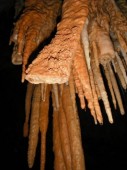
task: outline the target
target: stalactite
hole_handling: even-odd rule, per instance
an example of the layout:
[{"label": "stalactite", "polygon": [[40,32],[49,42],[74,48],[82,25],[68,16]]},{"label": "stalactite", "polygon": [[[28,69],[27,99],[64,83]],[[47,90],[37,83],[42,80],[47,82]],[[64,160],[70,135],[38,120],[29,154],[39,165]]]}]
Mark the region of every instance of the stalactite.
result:
[{"label": "stalactite", "polygon": [[[125,114],[122,98],[118,84],[117,85],[116,74],[117,74],[123,89],[126,90],[127,82],[127,22],[126,18],[116,4],[114,0],[102,0],[98,1],[92,0],[64,0],[62,4],[58,0],[44,1],[34,0],[32,1],[26,0],[23,13],[15,25],[14,31],[10,39],[10,43],[14,42],[14,47],[12,57],[12,64],[22,64],[23,68],[22,81],[27,80],[28,82],[25,105],[26,110],[26,114],[24,126],[24,136],[29,135],[28,148],[28,163],[30,168],[33,166],[38,142],[38,135],[41,131],[41,146],[40,169],[44,170],[45,166],[46,140],[46,136],[49,120],[49,115],[48,115],[50,103],[50,95],[52,99],[53,113],[53,138],[54,166],[54,170],[85,170],[85,163],[84,152],[82,146],[82,142],[79,117],[77,108],[76,95],[79,97],[81,109],[86,109],[87,104],[95,124],[103,124],[105,120],[102,115],[99,100],[102,100],[106,111],[107,117],[110,123],[114,123],[109,95],[105,84],[104,75],[111,95],[111,99],[116,110],[119,107],[121,115]],[[31,54],[46,37],[49,37],[54,28],[55,26],[57,29],[54,36],[51,40],[49,44],[44,46],[44,47],[32,62],[29,65],[28,60]],[[60,5],[62,5],[62,10],[60,23],[56,23],[57,16],[59,15]],[[103,75],[101,70],[101,66],[104,68]]]}]

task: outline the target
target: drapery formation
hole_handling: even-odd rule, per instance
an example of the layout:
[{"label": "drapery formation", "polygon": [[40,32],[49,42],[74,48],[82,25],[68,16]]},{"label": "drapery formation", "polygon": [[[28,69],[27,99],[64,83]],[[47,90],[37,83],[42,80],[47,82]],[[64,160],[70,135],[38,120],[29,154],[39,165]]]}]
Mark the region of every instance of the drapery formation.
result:
[{"label": "drapery formation", "polygon": [[[115,110],[119,107],[121,115],[125,114],[123,103],[116,77],[118,77],[121,87],[126,91],[127,83],[127,22],[126,17],[117,6],[114,0],[102,0],[98,1],[94,0],[89,1],[87,0],[63,0],[61,19],[57,26],[57,30],[50,43],[43,48],[29,66],[28,60],[31,54],[45,38],[49,36],[55,27],[57,15],[59,14],[60,4],[57,0],[47,1],[43,1],[35,0],[32,5],[27,2],[26,8],[16,24],[11,40],[15,43],[12,58],[12,62],[19,58],[22,62],[23,67],[22,82],[25,78],[28,82],[26,97],[26,119],[24,125],[24,136],[29,135],[28,160],[29,167],[33,166],[38,140],[38,133],[41,132],[41,163],[40,168],[43,170],[45,166],[46,138],[46,134],[48,125],[48,118],[50,97],[52,98],[53,112],[53,149],[55,157],[54,164],[54,170],[85,170],[85,160],[82,145],[81,134],[75,95],[77,94],[80,100],[80,105],[82,109],[85,109],[87,102],[91,114],[95,123],[103,124],[103,118],[100,107],[99,100],[102,100],[106,111],[107,117],[110,123],[113,123],[113,118],[108,93],[107,93],[102,72],[105,76]],[[32,15],[38,18],[35,23],[31,23]],[[19,27],[21,23],[23,27]],[[30,118],[30,124],[28,127],[29,121]],[[27,22],[27,16],[29,19]]]}]

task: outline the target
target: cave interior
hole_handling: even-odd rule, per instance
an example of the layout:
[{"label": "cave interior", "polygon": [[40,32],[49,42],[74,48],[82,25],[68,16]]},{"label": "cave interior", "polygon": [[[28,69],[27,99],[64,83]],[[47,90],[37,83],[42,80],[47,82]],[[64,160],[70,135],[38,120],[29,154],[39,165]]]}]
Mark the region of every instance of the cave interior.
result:
[{"label": "cave interior", "polygon": [[[25,112],[24,114],[25,97],[27,81],[21,84],[21,73],[22,65],[13,65],[11,62],[12,46],[9,45],[9,39],[12,31],[14,18],[14,8],[9,9],[11,10],[1,11],[0,18],[1,23],[0,26],[0,75],[1,79],[0,84],[0,101],[1,117],[2,115],[1,122],[2,135],[1,138],[2,142],[1,149],[1,153],[2,161],[1,159],[2,166],[4,170],[10,169],[17,170],[28,170],[27,159],[27,152],[28,138],[23,138],[23,127]],[[119,109],[115,110],[111,100],[112,111],[114,119],[114,123],[110,124],[107,119],[103,104],[100,100],[100,102],[103,115],[104,119],[104,125],[95,125],[92,118],[89,113],[89,109],[87,107],[86,111],[82,110],[79,105],[79,101],[77,97],[77,101],[81,128],[82,142],[85,156],[86,166],[87,170],[105,170],[116,169],[127,170],[127,106],[127,92],[122,89],[118,80],[119,87],[123,98],[126,114],[121,117]],[[46,166],[47,170],[52,169],[53,165],[53,161],[54,157],[52,149],[52,105],[50,111],[51,112],[49,121],[50,121],[48,129],[47,138]],[[37,149],[37,153],[34,165],[32,170],[39,170],[39,149]]]}]

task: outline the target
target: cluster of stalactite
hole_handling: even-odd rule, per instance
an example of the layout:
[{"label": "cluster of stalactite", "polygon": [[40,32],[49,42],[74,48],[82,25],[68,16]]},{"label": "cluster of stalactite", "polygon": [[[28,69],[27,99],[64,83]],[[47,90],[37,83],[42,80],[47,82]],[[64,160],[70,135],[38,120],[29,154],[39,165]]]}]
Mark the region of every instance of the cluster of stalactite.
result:
[{"label": "cluster of stalactite", "polygon": [[[80,131],[80,126],[77,109],[75,100],[74,85],[73,77],[70,77],[68,84],[61,84],[59,85],[55,84],[51,85],[47,84],[40,84],[36,85],[28,83],[27,87],[26,100],[26,116],[24,126],[24,137],[29,137],[28,150],[28,164],[30,168],[33,166],[37,148],[39,137],[39,132],[41,135],[41,146],[40,151],[41,149],[40,162],[40,169],[43,170],[45,169],[46,145],[46,137],[49,119],[49,111],[50,97],[52,97],[53,113],[53,149],[55,157],[54,162],[54,169],[58,170],[73,169],[80,169],[85,170],[84,156]],[[28,124],[30,120],[30,125]]]},{"label": "cluster of stalactite", "polygon": [[[60,10],[61,4],[59,0],[46,1],[36,0],[31,0],[33,1],[26,0],[24,5],[24,9],[22,14],[19,19],[16,23],[14,28],[13,33],[10,39],[10,45],[13,41],[14,45],[12,57],[12,63],[16,65],[22,64],[22,82],[24,82],[26,65],[28,64],[28,60],[32,53],[32,52],[36,50],[40,43],[44,42],[51,34],[56,26],[57,18],[58,15]],[[29,30],[28,32],[26,31]]]},{"label": "cluster of stalactite", "polygon": [[[23,71],[22,82],[25,78],[28,82],[26,97],[26,119],[24,125],[24,136],[29,136],[28,155],[28,164],[30,168],[33,166],[38,140],[38,135],[41,131],[41,153],[40,166],[41,170],[45,169],[46,138],[46,134],[48,125],[49,111],[49,98],[52,97],[53,115],[53,149],[55,157],[54,162],[54,170],[85,170],[85,162],[82,144],[79,120],[75,94],[77,94],[80,100],[80,105],[82,109],[86,109],[86,100],[95,124],[103,124],[103,118],[99,101],[102,100],[106,111],[107,117],[110,123],[113,123],[113,118],[108,93],[107,93],[101,69],[102,67],[107,83],[113,104],[115,109],[119,108],[121,115],[125,115],[125,112],[122,99],[116,78],[117,74],[121,86],[125,91],[127,87],[127,19],[125,13],[120,10],[114,0],[90,0],[64,0],[63,4],[58,2],[57,0],[47,1],[43,1],[35,0],[32,5],[27,2],[27,7],[17,22],[12,36],[11,41],[15,42],[13,57],[12,56],[13,62],[19,59],[22,61],[23,67]],[[40,42],[44,41],[47,36],[52,32],[56,24],[56,20],[61,4],[62,8],[61,21],[57,25],[57,30],[55,35],[49,44],[44,46],[44,47],[30,65],[26,68],[30,55]],[[33,22],[32,14],[34,14],[36,22],[35,25],[31,26],[31,19]],[[25,34],[23,33],[30,29],[30,32]],[[30,19],[28,21],[23,18],[27,17]],[[57,8],[54,8],[54,3],[56,3]],[[40,14],[35,16],[35,11]]]}]

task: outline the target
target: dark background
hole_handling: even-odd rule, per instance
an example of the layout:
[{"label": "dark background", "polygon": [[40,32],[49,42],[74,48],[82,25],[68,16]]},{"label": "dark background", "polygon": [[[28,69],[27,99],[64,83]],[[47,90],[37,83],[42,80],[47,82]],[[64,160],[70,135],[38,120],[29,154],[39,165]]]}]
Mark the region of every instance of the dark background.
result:
[{"label": "dark background", "polygon": [[[26,86],[27,82],[21,84],[21,66],[16,66],[11,63],[12,46],[9,46],[9,38],[12,31],[13,25],[14,8],[10,7],[0,11],[0,116],[1,114],[0,123],[2,131],[1,140],[2,142],[0,151],[2,159],[1,160],[1,170],[6,170],[10,169],[15,170],[28,170],[27,161],[27,147],[28,139],[23,137],[22,133],[25,114],[24,110]],[[114,124],[110,124],[107,119],[107,117],[102,103],[100,100],[101,108],[103,113],[104,119],[104,125],[95,125],[91,116],[88,109],[86,111],[82,111],[79,106],[79,101],[77,97],[77,103],[79,111],[79,115],[81,126],[82,140],[84,151],[85,158],[86,162],[86,170],[114,170],[118,169],[123,170],[127,170],[127,111],[126,107],[127,101],[127,95],[120,86],[126,113],[124,116],[121,116],[119,110],[115,111],[113,107],[112,108],[113,115],[114,119]],[[52,111],[50,111],[50,120],[47,137],[47,153],[46,170],[52,170],[53,164],[52,139]],[[39,170],[39,148],[40,144],[38,144],[37,152],[34,166],[31,170]],[[111,104],[112,107],[112,101]]]}]

